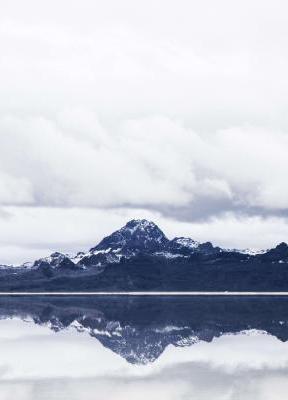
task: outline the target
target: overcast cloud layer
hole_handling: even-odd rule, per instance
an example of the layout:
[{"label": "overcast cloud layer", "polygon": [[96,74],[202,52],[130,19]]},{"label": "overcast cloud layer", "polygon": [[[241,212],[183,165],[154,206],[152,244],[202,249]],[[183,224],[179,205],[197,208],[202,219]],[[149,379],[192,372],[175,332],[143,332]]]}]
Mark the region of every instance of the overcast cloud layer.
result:
[{"label": "overcast cloud layer", "polygon": [[[288,88],[288,7],[286,1],[272,0],[232,2],[227,0],[213,1],[104,1],[74,0],[57,2],[53,0],[44,4],[32,0],[1,1],[0,27],[0,201],[2,224],[11,234],[7,236],[3,228],[0,234],[0,262],[14,261],[56,250],[59,244],[64,250],[75,251],[82,246],[90,247],[104,234],[126,222],[126,218],[148,216],[161,222],[171,236],[189,234],[199,240],[210,240],[229,247],[270,247],[280,240],[288,240],[287,212],[288,128],[287,108]],[[63,234],[58,244],[49,227],[51,223]],[[75,229],[66,229],[68,211]],[[33,227],[38,217],[42,220],[36,236]]]}]

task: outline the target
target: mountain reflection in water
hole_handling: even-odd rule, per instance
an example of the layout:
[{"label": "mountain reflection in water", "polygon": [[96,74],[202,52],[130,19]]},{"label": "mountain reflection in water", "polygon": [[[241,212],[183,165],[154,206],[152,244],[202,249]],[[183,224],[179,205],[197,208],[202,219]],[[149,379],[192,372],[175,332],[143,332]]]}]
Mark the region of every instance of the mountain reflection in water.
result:
[{"label": "mountain reflection in water", "polygon": [[115,296],[103,297],[47,297],[0,297],[0,400],[17,399],[23,400],[70,399],[125,399],[189,399],[193,397],[200,399],[280,399],[288,388],[288,324],[288,299],[273,297],[119,297]]}]

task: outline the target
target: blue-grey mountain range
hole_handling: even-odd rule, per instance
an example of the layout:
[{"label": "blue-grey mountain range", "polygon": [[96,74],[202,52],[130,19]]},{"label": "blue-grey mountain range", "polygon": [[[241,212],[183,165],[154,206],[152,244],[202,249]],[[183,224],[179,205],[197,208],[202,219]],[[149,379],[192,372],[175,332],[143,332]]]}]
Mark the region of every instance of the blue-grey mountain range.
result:
[{"label": "blue-grey mountain range", "polygon": [[155,223],[145,220],[131,220],[125,226],[106,237],[87,252],[81,252],[73,256],[56,252],[47,257],[15,267],[9,266],[1,266],[0,273],[0,291],[140,291],[191,291],[195,290],[212,291],[284,291],[288,290],[288,245],[283,242],[271,249],[259,251],[230,249],[225,249],[215,246],[211,242],[200,243],[190,238],[179,237],[169,240]]}]

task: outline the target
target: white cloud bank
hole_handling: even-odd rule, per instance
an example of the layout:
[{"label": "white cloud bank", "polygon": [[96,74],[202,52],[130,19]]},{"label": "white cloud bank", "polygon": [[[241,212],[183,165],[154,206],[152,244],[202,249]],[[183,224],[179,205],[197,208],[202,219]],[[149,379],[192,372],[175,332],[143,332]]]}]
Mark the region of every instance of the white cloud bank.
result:
[{"label": "white cloud bank", "polygon": [[[183,221],[191,221],[191,230],[202,221],[204,230],[208,223],[211,228],[205,240],[223,242],[223,231],[214,229],[215,224],[230,226],[228,245],[234,247],[249,240],[238,234],[239,218],[247,224],[257,220],[266,234],[262,239],[261,228],[250,241],[252,245],[269,247],[279,239],[280,232],[286,233],[280,240],[287,240],[286,228],[288,189],[286,182],[288,137],[287,98],[288,93],[287,68],[288,6],[284,0],[245,0],[236,4],[229,1],[148,1],[141,3],[129,0],[104,2],[88,0],[52,1],[40,5],[36,0],[12,0],[1,5],[0,26],[0,207],[18,207],[15,217],[26,219],[26,206],[32,207],[35,216],[39,207],[46,208],[56,226],[61,218],[53,208],[73,208],[90,210],[90,220],[96,209],[102,210],[101,226],[87,241],[87,245],[103,232],[109,233],[105,210],[126,208],[128,216],[165,215],[167,224],[174,217],[174,233],[182,234]],[[53,242],[53,235],[47,233],[49,224],[47,217],[43,222],[42,241],[33,242],[32,218],[22,233],[32,240],[22,251],[22,256],[36,254]],[[9,248],[22,248],[22,242],[17,242],[18,232],[14,231],[14,239],[0,250],[0,260],[5,258]],[[68,231],[66,248],[73,248],[74,233]],[[192,236],[198,236],[197,227]]]},{"label": "white cloud bank", "polygon": [[[126,120],[109,129],[101,126],[93,112],[74,110],[58,114],[55,120],[40,118],[16,118],[11,116],[0,118],[0,168],[1,176],[0,205],[62,206],[95,207],[145,206],[160,210],[166,206],[176,207],[193,206],[193,202],[200,198],[210,202],[219,201],[219,212],[235,208],[243,211],[247,208],[258,208],[268,211],[287,210],[288,187],[285,183],[288,164],[286,150],[288,146],[288,133],[250,127],[223,129],[208,135],[201,135],[169,118],[159,117]],[[193,219],[193,210],[189,219]]]}]

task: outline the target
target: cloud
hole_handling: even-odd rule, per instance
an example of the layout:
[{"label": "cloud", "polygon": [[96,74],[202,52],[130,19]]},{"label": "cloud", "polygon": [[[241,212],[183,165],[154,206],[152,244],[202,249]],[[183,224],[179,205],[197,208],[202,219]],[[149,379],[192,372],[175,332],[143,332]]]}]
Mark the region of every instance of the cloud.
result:
[{"label": "cloud", "polygon": [[33,200],[32,191],[31,185],[28,179],[24,177],[20,177],[18,178],[0,171],[0,194],[1,204],[11,204],[11,203],[23,205],[24,204],[30,204]]},{"label": "cloud", "polygon": [[[1,202],[5,205],[9,199],[12,205],[19,200],[14,198],[12,190],[8,191],[16,179],[28,179],[33,189],[33,205],[68,206],[92,206],[101,207],[118,206],[125,203],[135,205],[174,202],[178,204],[185,203],[189,197],[186,193],[184,186],[189,186],[189,182],[184,181],[185,176],[177,177],[177,169],[173,175],[173,170],[182,166],[186,169],[186,178],[190,177],[189,165],[182,162],[178,165],[181,160],[180,156],[173,152],[170,144],[162,156],[155,157],[160,145],[159,141],[154,150],[139,147],[140,135],[133,133],[132,137],[126,141],[125,137],[111,137],[101,129],[97,131],[97,124],[93,137],[83,134],[81,139],[73,127],[72,134],[68,134],[55,123],[42,118],[28,119],[17,119],[5,118],[0,121],[0,143],[2,150],[1,170],[11,177],[11,185],[3,188]],[[73,124],[73,120],[69,119],[68,123]],[[76,116],[76,124],[80,121]],[[171,159],[164,159],[167,155]]]},{"label": "cloud", "polygon": [[[54,0],[41,7],[35,0],[13,0],[2,6],[0,20],[1,57],[0,62],[0,206],[67,208],[146,210],[142,214],[161,214],[169,220],[192,223],[226,221],[228,213],[234,222],[244,218],[261,217],[270,226],[271,218],[281,218],[281,227],[287,219],[286,150],[288,138],[288,122],[286,110],[288,61],[285,38],[288,32],[287,5],[283,0],[245,1],[232,6],[228,0],[196,2],[183,0],[179,3],[149,0],[136,7],[132,0],[99,2],[84,0],[79,8],[79,0],[63,0],[60,5]],[[8,246],[21,247],[21,243],[11,242]],[[274,231],[273,244],[279,232]],[[218,234],[210,240],[220,238]]]},{"label": "cloud", "polygon": [[146,207],[168,213],[169,208],[183,208],[191,211],[190,220],[199,216],[206,218],[218,212],[237,211],[252,214],[272,214],[287,211],[287,195],[286,174],[288,163],[285,150],[288,144],[288,134],[252,127],[232,128],[218,131],[209,135],[201,135],[186,127],[178,121],[165,117],[153,117],[125,120],[112,128],[103,126],[93,112],[78,109],[62,111],[53,121],[42,117],[18,118],[8,116],[0,118],[0,170],[2,177],[0,189],[0,204],[18,204],[39,206],[88,207]]},{"label": "cloud", "polygon": [[285,38],[287,34],[287,4],[282,0],[272,1],[247,0],[233,6],[226,0],[215,3],[210,0],[200,3],[181,0],[179,4],[159,0],[156,5],[150,0],[136,7],[131,0],[123,1],[120,8],[116,0],[109,0],[106,4],[89,0],[82,1],[79,11],[79,0],[58,2],[52,1],[40,8],[35,0],[28,0],[24,7],[21,1],[13,0],[2,9],[0,20],[1,50],[0,79],[1,87],[0,110],[24,113],[38,112],[46,116],[66,106],[92,107],[110,120],[121,116],[152,114],[181,117],[197,128],[213,129],[225,126],[238,126],[248,122],[287,129],[286,104],[287,91],[286,74],[288,63]]}]

